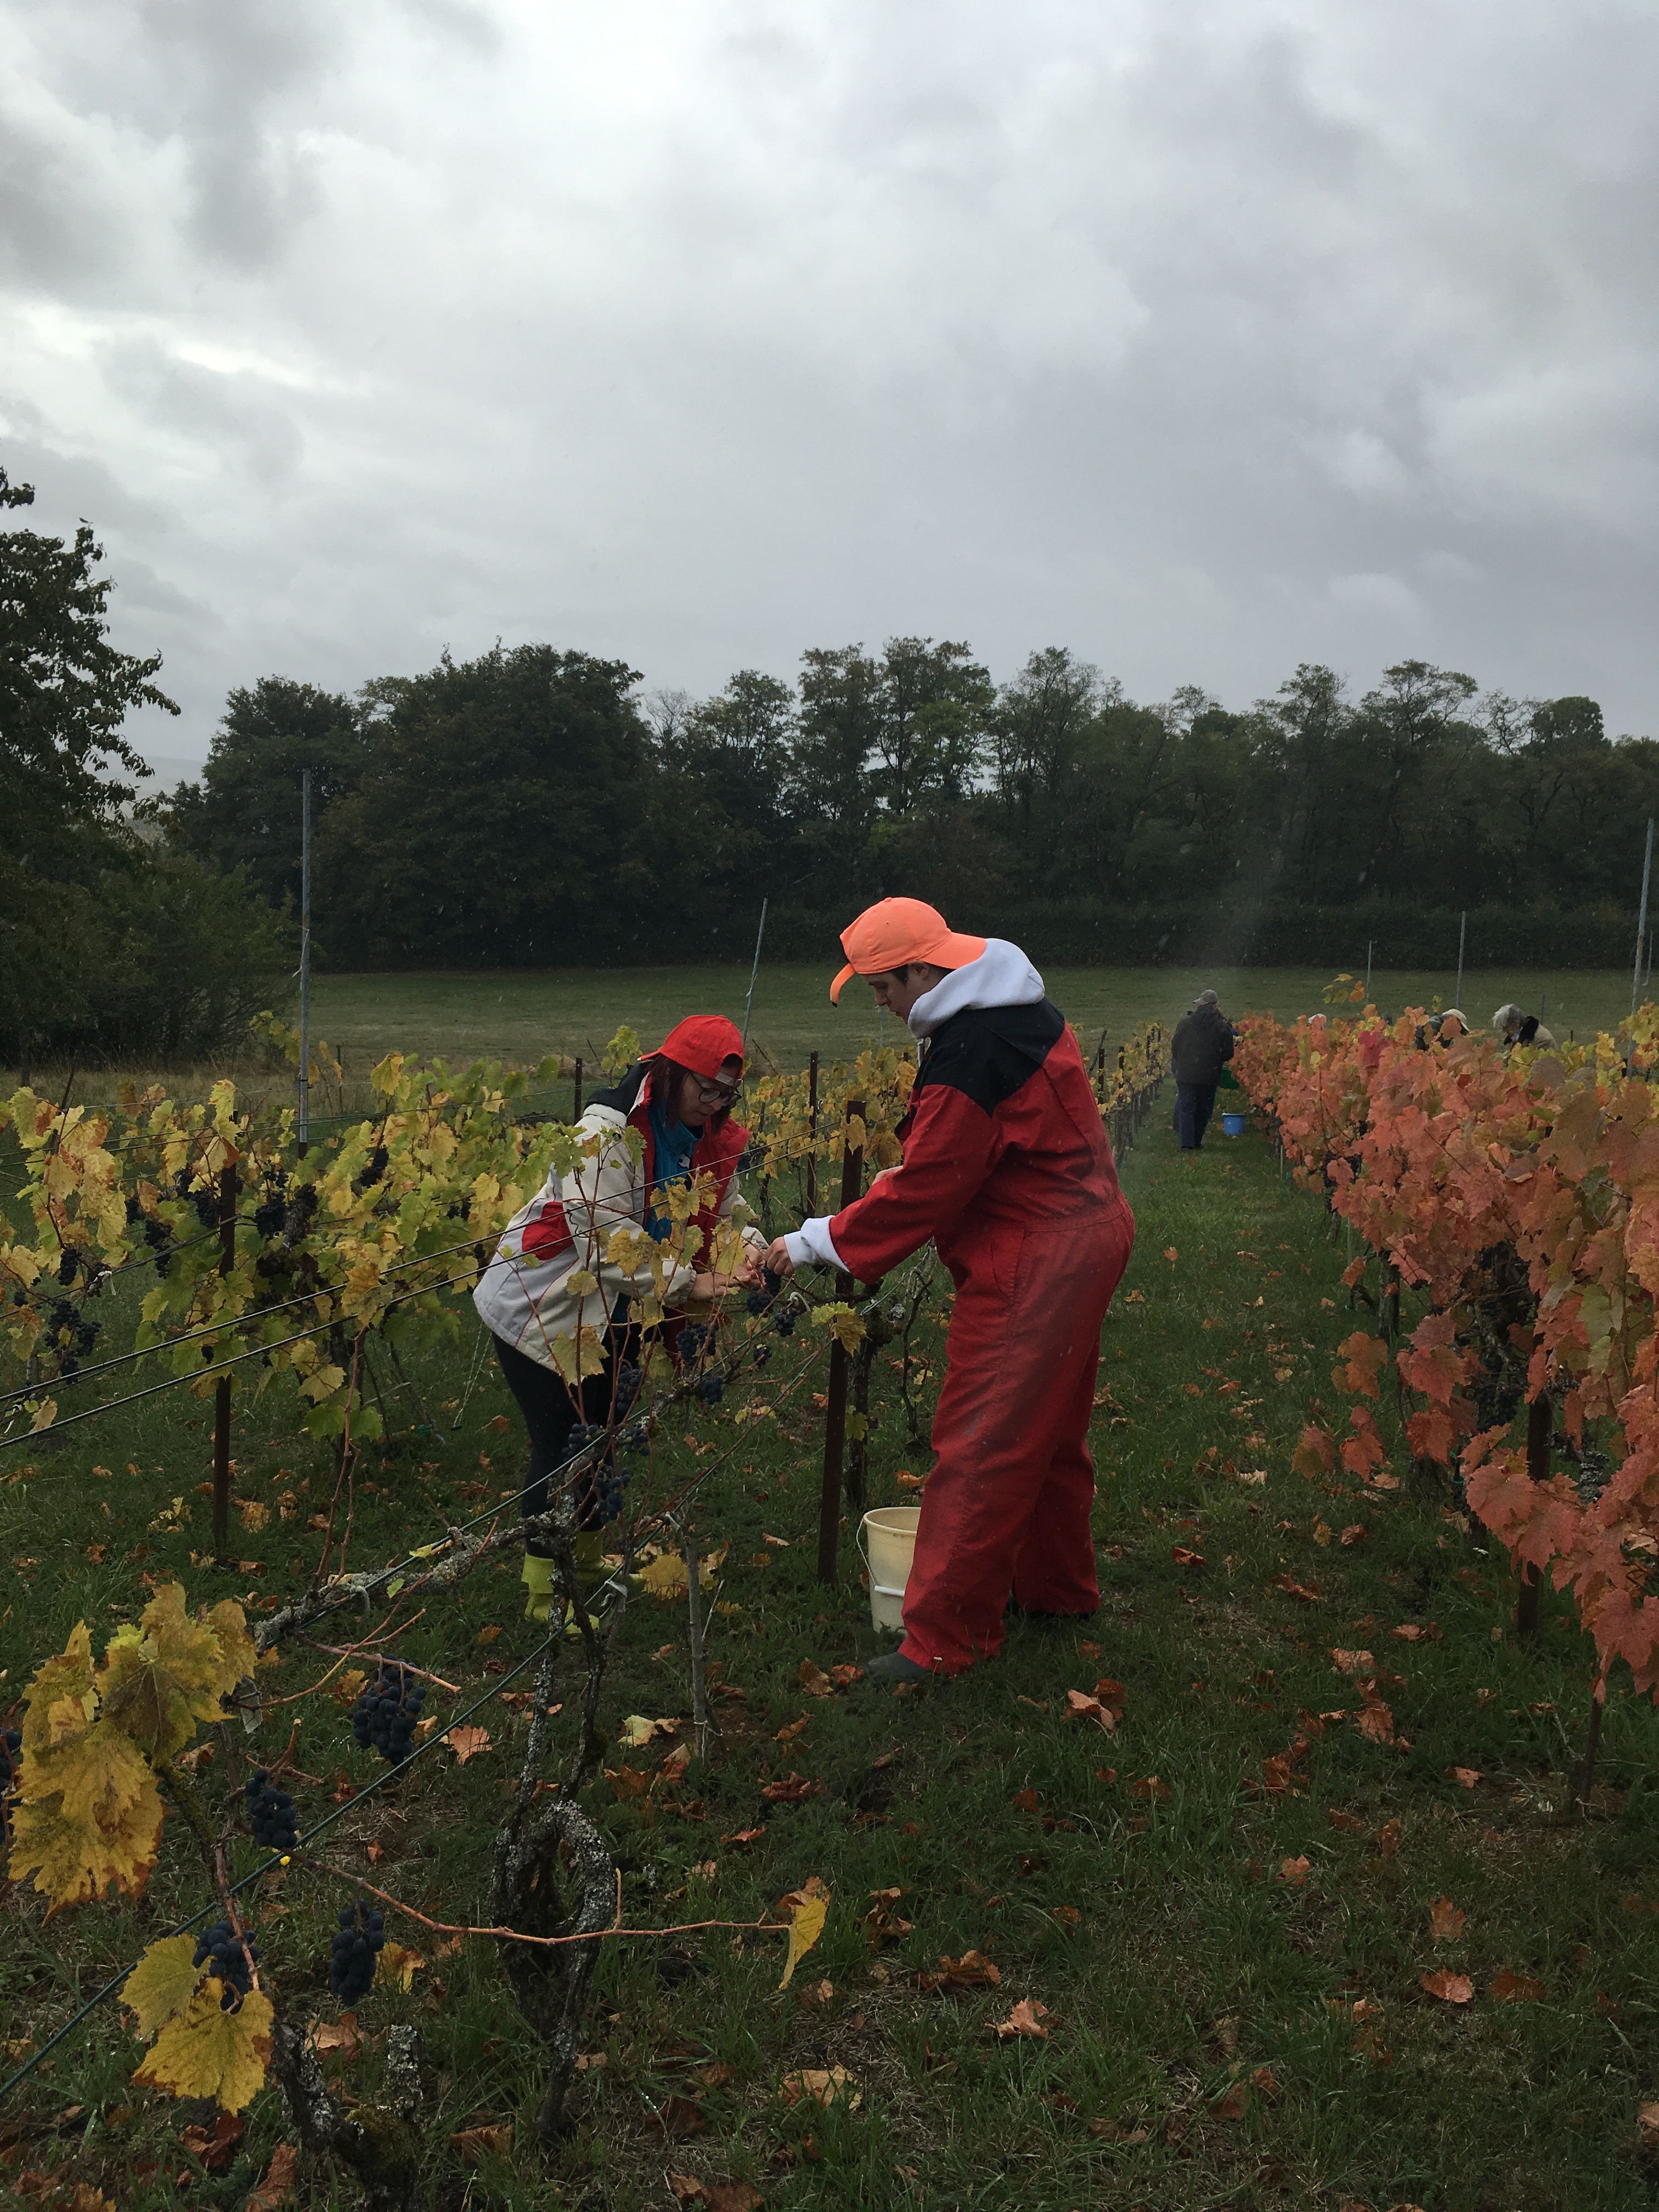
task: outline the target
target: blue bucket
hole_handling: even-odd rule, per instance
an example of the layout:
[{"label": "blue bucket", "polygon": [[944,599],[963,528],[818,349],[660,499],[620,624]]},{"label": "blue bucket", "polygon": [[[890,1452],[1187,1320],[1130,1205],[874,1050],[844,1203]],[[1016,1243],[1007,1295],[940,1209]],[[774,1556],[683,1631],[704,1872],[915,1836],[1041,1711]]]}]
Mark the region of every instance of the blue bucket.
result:
[{"label": "blue bucket", "polygon": [[1224,1112],[1223,1118],[1224,1134],[1232,1139],[1240,1136],[1246,1133],[1247,1117],[1243,1112]]}]

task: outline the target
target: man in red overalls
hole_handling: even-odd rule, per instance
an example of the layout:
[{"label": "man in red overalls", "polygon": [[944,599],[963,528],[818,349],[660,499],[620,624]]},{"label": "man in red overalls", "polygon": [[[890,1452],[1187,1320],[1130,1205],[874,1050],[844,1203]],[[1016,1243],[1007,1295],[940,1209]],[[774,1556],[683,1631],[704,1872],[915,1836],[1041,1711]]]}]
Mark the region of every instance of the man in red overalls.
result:
[{"label": "man in red overalls", "polygon": [[999,1651],[1009,1594],[1024,1613],[1085,1617],[1099,1604],[1090,1520],[1095,1480],[1086,1443],[1103,1316],[1133,1249],[1133,1228],[1078,1043],[1026,957],[1011,943],[951,933],[936,909],[915,899],[885,898],[842,933],[848,963],[831,984],[831,1001],[856,974],[923,1044],[919,1073],[900,1134],[904,1158],[857,1202],[775,1242],[766,1256],[776,1273],[817,1262],[873,1283],[932,1237],[957,1286],[944,1383],[932,1431],[937,1462],[925,1486],[900,1650],[873,1661],[871,1674],[898,1681],[956,1673]]}]

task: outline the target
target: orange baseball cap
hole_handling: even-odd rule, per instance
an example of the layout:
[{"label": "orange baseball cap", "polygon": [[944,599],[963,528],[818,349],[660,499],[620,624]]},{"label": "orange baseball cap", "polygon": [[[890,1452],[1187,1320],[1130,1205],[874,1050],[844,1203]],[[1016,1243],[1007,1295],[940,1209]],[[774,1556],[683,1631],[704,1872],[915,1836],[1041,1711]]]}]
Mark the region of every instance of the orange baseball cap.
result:
[{"label": "orange baseball cap", "polygon": [[840,936],[848,962],[830,984],[830,998],[836,1004],[846,982],[857,975],[871,975],[889,972],[915,961],[956,969],[983,956],[988,943],[984,938],[951,932],[937,909],[924,902],[907,897],[888,897],[866,908]]}]

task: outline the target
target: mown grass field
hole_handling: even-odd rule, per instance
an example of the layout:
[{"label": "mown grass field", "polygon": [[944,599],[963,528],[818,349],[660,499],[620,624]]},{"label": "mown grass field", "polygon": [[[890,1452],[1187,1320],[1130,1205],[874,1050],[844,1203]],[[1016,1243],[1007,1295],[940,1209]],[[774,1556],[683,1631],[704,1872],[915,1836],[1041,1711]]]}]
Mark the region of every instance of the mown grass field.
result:
[{"label": "mown grass field", "polygon": [[[1367,1491],[1293,1474],[1291,1448],[1349,1329],[1340,1246],[1256,1133],[1182,1161],[1158,1112],[1125,1164],[1139,1247],[1106,1328],[1096,1427],[1102,1612],[1082,1628],[1017,1625],[1000,1660],[945,1688],[805,1696],[801,1664],[858,1663],[878,1649],[849,1534],[834,1592],[813,1578],[821,1374],[746,1435],[726,1403],[673,1421],[658,1468],[664,1486],[736,1444],[697,1501],[700,1548],[727,1547],[714,1636],[718,1747],[676,1790],[625,1799],[604,1778],[588,1794],[615,1842],[627,1925],[752,1920],[815,1875],[832,1893],[824,1938],[782,1994],[779,1939],[718,1929],[606,1946],[570,2138],[546,2158],[529,2132],[540,2069],[487,1941],[449,1949],[390,1911],[387,1929],[427,1958],[408,1993],[376,1988],[360,2008],[361,2052],[328,2069],[350,2094],[371,2095],[387,2026],[417,2021],[438,2083],[429,2144],[440,2206],[668,2208],[668,2172],[749,2184],[769,2208],[1371,2207],[1446,2212],[1631,2212],[1654,2201],[1637,2109],[1659,2089],[1659,1796],[1652,1708],[1613,1698],[1592,1807],[1571,1811],[1564,1776],[1588,1711],[1587,1648],[1552,1599],[1539,1649],[1516,1646],[1509,1573],[1433,1489]],[[170,1576],[198,1600],[269,1601],[310,1576],[329,1459],[295,1435],[280,1396],[238,1412],[236,1572],[206,1565],[204,1410],[167,1397],[0,1463],[0,1700],[84,1618],[100,1638]],[[333,2021],[324,1967],[337,1905],[362,1876],[441,1921],[483,1913],[489,1844],[525,1722],[498,1703],[484,1711],[492,1743],[464,1766],[441,1752],[360,1806],[348,1799],[378,1771],[327,1691],[270,1711],[257,1750],[269,1759],[298,1723],[294,1790],[305,1818],[347,1804],[319,1859],[257,1897],[261,1954],[289,2004]],[[138,2046],[107,2006],[0,2112],[0,2173],[97,2185],[125,2212],[241,2203],[283,2132],[275,2091],[262,2095],[233,2164],[209,2176],[180,2139],[203,2112],[132,2089]],[[513,1489],[521,1440],[471,1327],[418,1378],[440,1433],[375,1449],[356,1483],[353,1564],[384,1559]],[[41,1917],[31,1897],[5,1893],[0,2014],[14,2058],[205,1889],[175,1834],[143,1903]],[[535,1649],[511,1564],[428,1607],[398,1649],[457,1686],[428,1702],[446,1720]],[[608,1766],[653,1772],[664,1747],[623,1753],[622,1717],[690,1712],[684,1608],[633,1598],[607,1691]],[[927,1468],[878,1366],[874,1502],[904,1498],[896,1474]],[[1394,1741],[1360,1732],[1361,1697],[1332,1651],[1371,1653]],[[1126,1688],[1119,1732],[1066,1718],[1066,1694],[1111,1675]],[[842,2067],[852,2080],[829,2110],[779,2095],[792,2071]],[[337,1662],[296,1644],[266,1692],[299,1697]],[[1000,1978],[951,1992],[924,1978],[976,1950]],[[997,2036],[1020,2000],[1047,2007],[1044,2037]],[[504,2148],[471,2166],[453,2136],[497,2124]],[[1421,1978],[1447,1969],[1474,1984],[1465,2005],[1431,1996]],[[222,1750],[198,1778],[210,1798],[237,1783]],[[811,1784],[801,1802],[768,1802],[765,1786],[793,1772]],[[1536,1992],[1500,2002],[1498,1975],[1527,1977]],[[780,1345],[765,1376],[769,1394],[798,1357]],[[349,2202],[313,2178],[301,2203]]]},{"label": "mown grass field", "polygon": [[[747,965],[684,968],[319,975],[313,985],[313,1033],[342,1054],[347,1109],[359,1110],[368,1100],[367,1072],[391,1049],[463,1066],[480,1058],[532,1066],[550,1053],[584,1059],[590,1082],[605,1045],[624,1018],[652,1045],[685,1012],[723,1011],[741,1024],[750,975]],[[1044,971],[1048,992],[1094,1048],[1103,1031],[1113,1046],[1152,1017],[1172,1024],[1206,986],[1217,988],[1229,1013],[1266,1009],[1285,1019],[1319,1010],[1339,961],[1331,969],[1057,968]],[[866,987],[850,983],[838,1008],[827,1001],[833,963],[820,965],[762,966],[757,983],[750,1036],[757,1054],[790,1070],[817,1049],[828,1060],[852,1058],[868,1043],[903,1042],[877,1012]],[[1613,1028],[1629,1010],[1630,976],[1608,971],[1480,969],[1464,975],[1465,1009],[1478,1024],[1510,999],[1543,1015],[1559,1036]],[[293,1079],[268,1059],[249,1053],[194,1070],[83,1070],[73,1095],[83,1098],[111,1097],[123,1073],[161,1082],[176,1096],[199,1096],[222,1073],[257,1089],[286,1088]],[[1455,975],[1378,969],[1372,975],[1373,997],[1386,1012],[1451,1002]],[[60,1097],[69,1070],[45,1066],[33,1071],[36,1090]],[[313,1103],[320,1115],[340,1102],[325,1095]]]}]

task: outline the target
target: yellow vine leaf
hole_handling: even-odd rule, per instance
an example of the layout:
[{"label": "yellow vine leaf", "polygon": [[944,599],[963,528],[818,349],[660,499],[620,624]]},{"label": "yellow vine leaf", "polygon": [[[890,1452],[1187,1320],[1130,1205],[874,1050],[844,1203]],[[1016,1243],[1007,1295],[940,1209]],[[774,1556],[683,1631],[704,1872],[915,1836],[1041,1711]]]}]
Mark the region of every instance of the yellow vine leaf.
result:
[{"label": "yellow vine leaf", "polygon": [[85,1624],[76,1624],[64,1653],[45,1662],[31,1681],[23,1730],[23,1760],[9,1868],[14,1880],[32,1876],[35,1888],[50,1899],[48,1917],[62,1906],[101,1898],[111,1886],[127,1895],[142,1893],[158,1853],[162,1805],[147,1763],[137,1747],[107,1719],[97,1719],[89,1637]]},{"label": "yellow vine leaf", "polygon": [[193,1964],[197,1938],[187,1934],[158,1940],[148,1947],[123,1988],[120,2002],[135,2014],[140,2033],[146,2038],[153,2038],[169,2020],[184,2013],[203,1978],[202,1970]]},{"label": "yellow vine leaf", "polygon": [[555,1334],[548,1346],[553,1364],[567,1383],[574,1385],[578,1380],[577,1364],[580,1359],[580,1376],[584,1378],[603,1372],[604,1357],[599,1333],[594,1328],[581,1325],[575,1338],[565,1334]]},{"label": "yellow vine leaf", "polygon": [[397,1987],[405,1991],[410,1989],[415,1973],[427,1965],[424,1957],[411,1949],[388,1940],[384,1945],[378,1961],[378,1978],[382,1984]]},{"label": "yellow vine leaf", "polygon": [[815,1947],[822,1933],[827,1916],[829,1899],[826,1895],[803,1895],[793,1905],[790,1917],[787,1957],[779,1990],[787,1988],[798,1962]]},{"label": "yellow vine leaf", "polygon": [[234,2013],[221,2009],[219,1984],[210,1978],[191,1996],[185,2011],[161,2025],[148,2057],[132,2077],[137,2083],[158,2088],[179,2098],[212,2098],[226,2112],[244,2110],[263,2086],[271,2048],[272,2006],[259,1990],[248,1992]]},{"label": "yellow vine leaf", "polygon": [[216,1607],[210,1620],[191,1620],[186,1614],[183,1586],[172,1583],[157,1590],[136,1627],[124,1623],[110,1640],[97,1682],[104,1715],[141,1746],[153,1760],[169,1759],[193,1736],[197,1723],[221,1717],[220,1698],[248,1671],[251,1650],[240,1607],[228,1601]]},{"label": "yellow vine leaf", "polygon": [[667,1600],[678,1596],[689,1590],[689,1580],[684,1558],[677,1553],[664,1553],[647,1565],[638,1576],[641,1585],[653,1597]]},{"label": "yellow vine leaf", "polygon": [[811,1315],[811,1326],[825,1328],[845,1351],[850,1353],[866,1334],[864,1323],[857,1313],[849,1306],[840,1302],[818,1308]]}]

